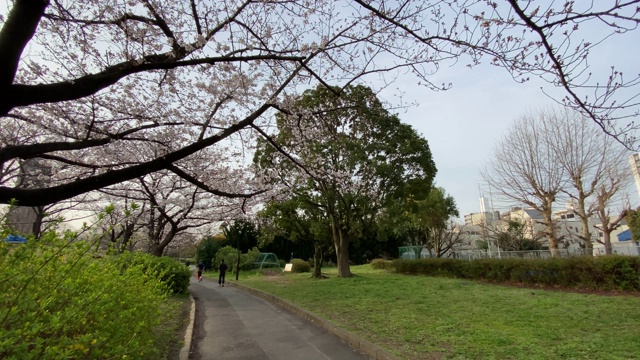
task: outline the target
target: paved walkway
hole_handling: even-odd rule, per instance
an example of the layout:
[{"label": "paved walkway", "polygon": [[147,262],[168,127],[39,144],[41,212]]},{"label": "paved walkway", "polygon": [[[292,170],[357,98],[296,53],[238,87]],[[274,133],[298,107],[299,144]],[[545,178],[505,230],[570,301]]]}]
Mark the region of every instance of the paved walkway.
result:
[{"label": "paved walkway", "polygon": [[344,360],[363,360],[369,358],[355,350],[336,336],[310,322],[303,320],[283,309],[254,296],[243,290],[235,287],[220,287],[215,283],[208,280],[198,283],[194,276],[191,281],[190,291],[196,302],[196,320],[193,352],[189,358],[199,360],[247,360],[251,359],[286,360],[294,359],[317,360],[339,359]]}]

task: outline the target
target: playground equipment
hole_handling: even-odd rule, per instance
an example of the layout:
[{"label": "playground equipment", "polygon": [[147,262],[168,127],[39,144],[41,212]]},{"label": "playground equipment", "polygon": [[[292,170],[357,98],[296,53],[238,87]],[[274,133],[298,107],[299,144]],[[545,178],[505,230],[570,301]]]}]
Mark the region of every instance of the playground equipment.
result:
[{"label": "playground equipment", "polygon": [[401,246],[403,247],[399,247],[399,258],[402,259],[418,259],[422,258],[421,254],[424,247],[420,246]]},{"label": "playground equipment", "polygon": [[276,267],[280,269],[281,268],[277,257],[274,253],[260,253],[258,258],[256,262],[254,263],[256,268],[261,269],[264,267]]}]

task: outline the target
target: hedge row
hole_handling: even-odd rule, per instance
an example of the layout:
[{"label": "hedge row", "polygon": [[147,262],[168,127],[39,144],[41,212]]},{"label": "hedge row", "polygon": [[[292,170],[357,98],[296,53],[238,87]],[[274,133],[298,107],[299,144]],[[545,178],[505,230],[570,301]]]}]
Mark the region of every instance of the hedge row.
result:
[{"label": "hedge row", "polygon": [[176,294],[188,293],[187,292],[191,275],[191,272],[187,266],[168,257],[159,257],[144,253],[134,252],[128,252],[118,255],[114,258],[115,262],[123,268],[128,268],[134,266],[140,266],[144,273],[154,277],[165,283],[170,291]]},{"label": "hedge row", "polygon": [[397,273],[452,277],[482,280],[501,283],[520,283],[533,285],[558,286],[581,289],[640,291],[640,257],[612,255],[599,257],[578,257],[546,259],[483,259],[470,261],[458,259],[431,259],[409,260],[393,260],[393,267]]},{"label": "hedge row", "polygon": [[166,314],[173,311],[167,299],[167,286],[140,266],[129,266],[125,267],[108,257],[97,257],[88,242],[76,242],[73,233],[60,236],[46,233],[41,240],[18,245],[9,244],[0,241],[0,358],[5,359],[159,359],[163,358],[159,345],[166,340],[166,335],[157,331]]},{"label": "hedge row", "polygon": [[394,268],[393,266],[393,262],[389,260],[379,259],[373,259],[370,263],[373,269],[381,269],[390,270]]}]

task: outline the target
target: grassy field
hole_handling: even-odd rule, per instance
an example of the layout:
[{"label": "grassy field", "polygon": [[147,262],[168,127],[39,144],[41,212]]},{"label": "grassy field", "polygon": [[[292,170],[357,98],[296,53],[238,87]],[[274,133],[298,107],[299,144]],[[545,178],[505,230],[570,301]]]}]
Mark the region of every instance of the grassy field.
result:
[{"label": "grassy field", "polygon": [[326,270],[327,279],[317,280],[311,279],[309,274],[288,274],[271,276],[242,274],[239,283],[277,295],[330,320],[335,324],[385,348],[403,359],[640,359],[640,297],[628,296],[608,296],[505,287],[454,279],[399,275],[371,269],[369,265],[351,267],[356,276],[346,279],[335,277],[335,269]]},{"label": "grassy field", "polygon": [[184,335],[189,322],[189,314],[191,307],[191,302],[188,295],[178,294],[180,295],[171,295],[168,301],[176,306],[167,312],[165,320],[155,332],[162,335],[156,346],[161,349],[161,353],[165,355],[164,359],[178,359],[180,351],[184,343]]}]

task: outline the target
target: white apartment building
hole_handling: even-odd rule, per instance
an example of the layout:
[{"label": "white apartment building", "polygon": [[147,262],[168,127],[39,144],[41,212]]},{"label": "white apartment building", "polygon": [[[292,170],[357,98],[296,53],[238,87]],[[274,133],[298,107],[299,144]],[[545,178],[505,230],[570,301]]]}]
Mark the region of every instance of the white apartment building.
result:
[{"label": "white apartment building", "polygon": [[[544,232],[545,228],[543,215],[538,210],[515,207],[500,215],[500,219],[489,224],[498,231],[506,229],[508,221],[517,221],[525,225],[525,237],[530,239],[539,241],[543,249],[549,248]],[[567,209],[554,212],[553,218],[556,238],[559,239],[559,248],[567,251],[571,253],[582,251],[580,235],[582,231],[582,224],[579,217],[568,205]],[[482,244],[490,240],[490,235],[486,225],[488,223],[478,223],[474,221],[481,214],[466,214],[464,230],[468,239],[466,242],[470,245],[477,244]],[[592,238],[592,243],[595,243],[596,236],[598,235],[598,230],[594,227],[596,223],[593,219],[590,222]]]},{"label": "white apartment building", "polygon": [[640,197],[640,153],[636,153],[629,156],[629,160],[636,187],[637,190]]},{"label": "white apartment building", "polygon": [[500,215],[499,211],[495,211],[491,212],[469,213],[464,215],[464,219],[465,225],[478,225],[491,224],[495,222],[500,220]]}]

